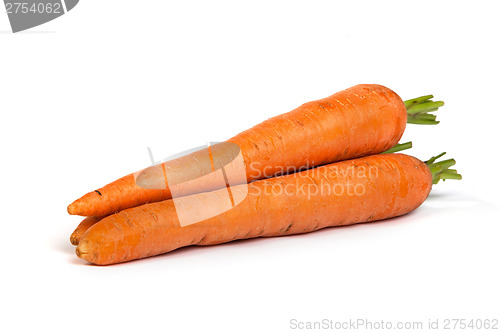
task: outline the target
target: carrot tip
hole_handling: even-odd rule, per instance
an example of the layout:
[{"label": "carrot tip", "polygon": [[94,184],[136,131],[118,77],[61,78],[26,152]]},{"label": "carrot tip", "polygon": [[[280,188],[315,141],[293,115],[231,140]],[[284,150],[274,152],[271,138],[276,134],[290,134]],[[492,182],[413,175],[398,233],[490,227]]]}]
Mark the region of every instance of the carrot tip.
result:
[{"label": "carrot tip", "polygon": [[89,251],[87,243],[85,239],[81,239],[75,251],[76,255],[80,258],[88,261],[89,253]]},{"label": "carrot tip", "polygon": [[77,215],[76,213],[76,209],[74,203],[70,204],[67,208],[67,212],[71,215]]},{"label": "carrot tip", "polygon": [[70,240],[71,244],[77,246],[79,243],[78,237],[76,235],[72,234],[70,237]]},{"label": "carrot tip", "polygon": [[72,203],[67,207],[67,212],[71,215],[81,215],[85,216],[85,211],[82,210],[82,203],[80,198]]},{"label": "carrot tip", "polygon": [[82,259],[86,259],[85,256],[88,252],[83,251],[80,249],[80,245],[79,247],[78,245],[75,251],[76,255],[80,258]]}]

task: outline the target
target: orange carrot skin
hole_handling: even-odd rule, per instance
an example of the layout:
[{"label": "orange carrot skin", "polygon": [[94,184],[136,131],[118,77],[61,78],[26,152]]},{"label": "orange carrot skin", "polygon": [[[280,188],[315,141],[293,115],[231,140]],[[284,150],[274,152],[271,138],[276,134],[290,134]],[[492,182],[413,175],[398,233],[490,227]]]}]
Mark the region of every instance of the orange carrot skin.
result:
[{"label": "orange carrot skin", "polygon": [[[288,168],[297,170],[383,152],[397,144],[406,127],[407,115],[404,103],[396,93],[384,86],[372,84],[360,84],[323,99],[306,103],[291,111],[267,120],[239,134],[226,142],[236,144],[240,148],[246,167],[247,182],[269,177]],[[69,214],[88,216],[103,216],[146,203],[173,198],[169,186],[170,179],[165,179],[164,169],[168,169],[180,179],[187,181],[201,177],[210,167],[210,161],[201,162],[206,166],[200,166],[199,159],[194,159],[189,163],[189,156],[184,158],[187,162],[170,161],[151,168],[147,183],[153,184],[152,189],[137,185],[134,175],[128,175],[95,191],[89,193],[72,203],[68,208]],[[186,185],[178,192],[187,195],[222,188],[215,177],[209,177],[200,181],[194,181]],[[209,154],[203,150],[200,155]]]},{"label": "orange carrot skin", "polygon": [[[270,119],[227,141],[235,143],[241,148],[246,161],[248,181],[257,179],[265,172],[266,174],[279,172],[285,167],[294,167],[296,170],[304,166],[311,167],[384,152],[397,144],[402,136],[406,126],[407,112],[403,101],[395,92],[381,85],[369,84],[360,84],[323,99],[306,103],[294,110]],[[248,167],[253,161],[253,167]]]},{"label": "orange carrot skin", "polygon": [[[213,245],[246,238],[280,236],[310,232],[323,228],[380,220],[408,213],[420,206],[428,196],[432,186],[432,177],[429,168],[416,158],[402,154],[382,154],[340,162],[297,173],[254,182],[247,185],[239,185],[232,188],[233,194],[248,190],[246,198],[232,209],[198,223],[181,226],[175,207],[188,206],[196,202],[200,205],[192,208],[194,214],[202,214],[204,210],[220,205],[225,189],[174,199],[161,202],[148,204],[119,212],[104,219],[85,234],[76,250],[79,257],[98,265],[107,265],[162,254],[188,245]],[[300,188],[325,188],[317,194]],[[349,187],[354,191],[350,195],[346,192]],[[328,188],[338,190],[328,192]],[[363,170],[361,174],[355,170]]]},{"label": "orange carrot skin", "polygon": [[82,221],[80,223],[70,236],[70,241],[72,245],[78,245],[81,238],[86,231],[91,227],[102,219],[102,217],[98,217],[91,216],[87,217]]}]

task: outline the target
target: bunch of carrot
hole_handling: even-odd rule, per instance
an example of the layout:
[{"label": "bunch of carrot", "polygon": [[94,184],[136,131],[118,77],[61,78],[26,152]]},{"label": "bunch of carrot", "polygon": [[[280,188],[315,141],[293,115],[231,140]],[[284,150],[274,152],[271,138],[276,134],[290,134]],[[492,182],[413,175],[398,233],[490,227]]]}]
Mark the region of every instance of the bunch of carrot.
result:
[{"label": "bunch of carrot", "polygon": [[77,245],[76,254],[87,261],[100,265],[118,263],[165,253],[184,246],[218,244],[240,239],[288,235],[308,232],[331,226],[347,225],[384,219],[405,214],[419,207],[428,196],[432,186],[441,179],[461,179],[460,175],[450,167],[455,164],[454,160],[436,161],[442,154],[423,162],[413,157],[394,153],[411,147],[411,143],[398,144],[407,123],[437,125],[436,116],[430,113],[442,106],[444,102],[434,102],[431,95],[403,102],[395,92],[381,85],[356,85],[324,99],[306,103],[291,111],[267,120],[226,141],[121,178],[76,200],[68,208],[69,214],[86,216],[71,236],[71,243]]}]

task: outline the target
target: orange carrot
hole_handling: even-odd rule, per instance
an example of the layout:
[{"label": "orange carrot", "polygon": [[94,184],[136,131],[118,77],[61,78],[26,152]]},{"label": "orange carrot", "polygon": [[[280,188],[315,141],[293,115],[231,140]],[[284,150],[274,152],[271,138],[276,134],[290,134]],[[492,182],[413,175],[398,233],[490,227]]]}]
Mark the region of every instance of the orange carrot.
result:
[{"label": "orange carrot", "polygon": [[380,220],[408,213],[422,204],[430,192],[433,181],[448,173],[458,175],[449,169],[454,160],[434,163],[433,159],[428,165],[413,157],[401,154],[380,154],[331,164],[296,173],[236,186],[229,188],[236,205],[228,197],[228,190],[222,189],[144,205],[125,210],[105,218],[89,230],[83,237],[75,252],[78,256],[92,263],[106,265],[157,255],[190,245],[213,245],[240,239],[277,236],[304,233],[332,226],[338,226]]},{"label": "orange carrot", "polygon": [[396,93],[384,86],[371,84],[362,84],[350,88],[323,99],[306,103],[292,111],[267,120],[227,141],[168,162],[148,168],[137,174],[131,174],[85,195],[68,206],[69,214],[88,216],[102,216],[147,203],[222,188],[228,183],[239,184],[342,160],[384,152],[396,144],[404,132],[407,120],[407,107],[409,113],[408,122],[427,124],[436,124],[435,116],[427,114],[441,106],[443,102],[432,102],[429,96],[408,101],[406,105]]},{"label": "orange carrot", "polygon": [[77,227],[73,232],[70,237],[70,243],[74,245],[78,245],[81,238],[86,231],[92,226],[98,222],[103,218],[101,217],[97,217],[89,216],[84,219]]}]

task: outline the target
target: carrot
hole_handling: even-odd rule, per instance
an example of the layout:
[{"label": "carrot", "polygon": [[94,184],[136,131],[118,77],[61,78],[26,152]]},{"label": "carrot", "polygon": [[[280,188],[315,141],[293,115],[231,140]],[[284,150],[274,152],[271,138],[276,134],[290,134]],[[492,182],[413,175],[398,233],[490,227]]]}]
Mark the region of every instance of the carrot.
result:
[{"label": "carrot", "polygon": [[381,154],[331,164],[296,173],[236,186],[230,188],[235,205],[228,198],[228,191],[224,189],[201,193],[127,209],[105,218],[89,230],[83,237],[75,252],[78,256],[94,264],[107,265],[157,255],[190,245],[213,245],[240,239],[289,235],[309,232],[324,228],[380,220],[405,214],[412,211],[422,204],[430,192],[433,181],[448,173],[453,160],[426,164],[415,158],[404,154]]},{"label": "carrot", "polygon": [[[81,238],[86,231],[95,224],[100,221],[104,217],[86,217],[77,227],[71,235],[70,238],[70,242],[74,245],[78,245]],[[389,150],[383,153],[392,153],[401,151],[412,148],[412,141],[404,143],[398,144]]]},{"label": "carrot", "polygon": [[101,217],[96,217],[91,216],[84,218],[70,236],[70,240],[71,244],[76,245],[78,245],[81,238],[86,231],[92,226],[98,222],[103,218]]},{"label": "carrot", "polygon": [[[121,210],[144,204],[216,189],[224,187],[228,184],[234,185],[288,173],[338,161],[384,152],[394,146],[402,136],[407,121],[422,124],[436,124],[435,117],[429,114],[444,103],[432,102],[431,95],[408,101],[406,105],[396,93],[384,86],[372,84],[360,84],[323,99],[306,103],[292,111],[272,118],[226,141],[182,157],[146,169],[138,173],[125,176],[95,191],[88,193],[68,206],[68,214],[88,216],[105,216]],[[407,107],[410,114],[407,118]]]}]

